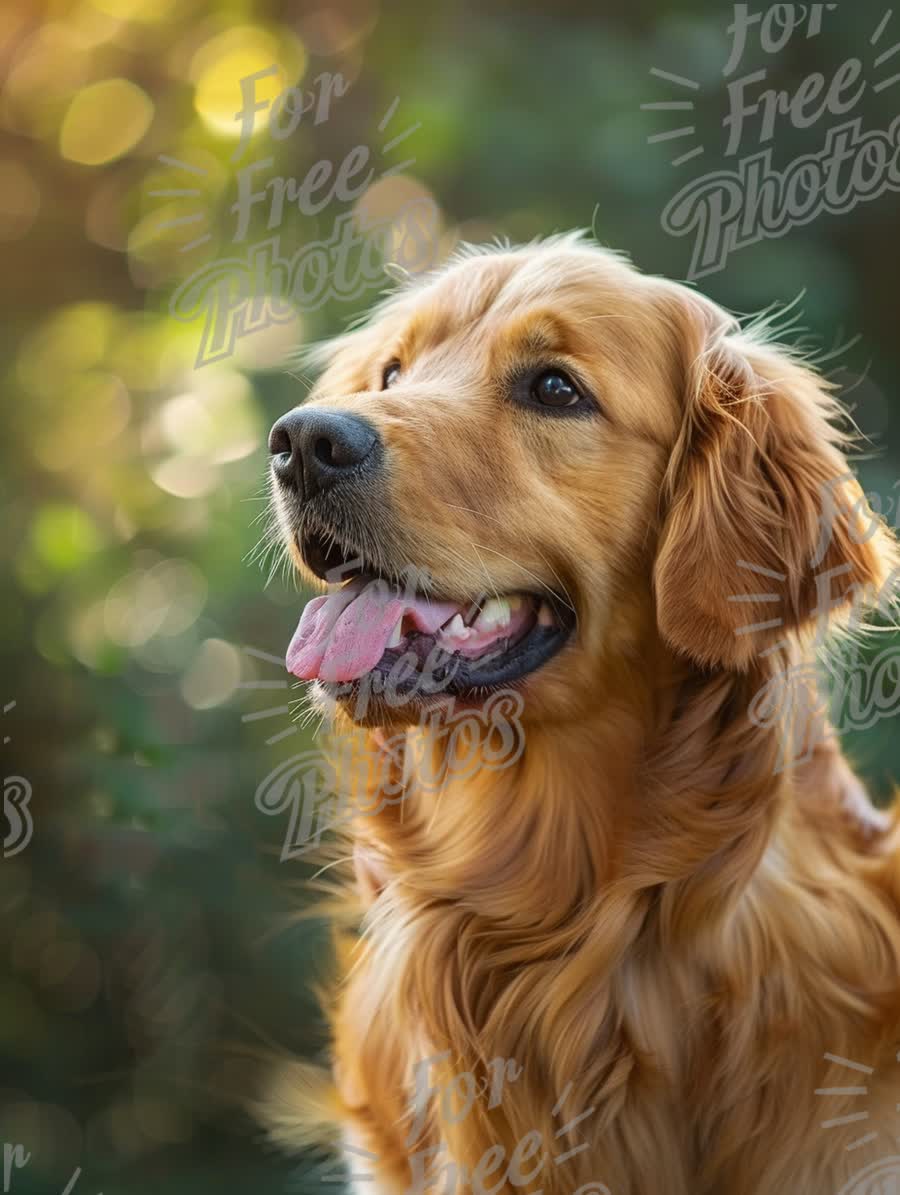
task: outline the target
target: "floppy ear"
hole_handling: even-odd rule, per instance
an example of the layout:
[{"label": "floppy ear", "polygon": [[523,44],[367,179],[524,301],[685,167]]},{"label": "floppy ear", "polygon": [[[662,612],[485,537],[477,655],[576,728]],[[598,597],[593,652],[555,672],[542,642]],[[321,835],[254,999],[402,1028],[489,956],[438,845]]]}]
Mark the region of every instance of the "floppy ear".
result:
[{"label": "floppy ear", "polygon": [[878,597],[896,562],[896,545],[883,523],[870,509],[841,449],[845,439],[835,425],[842,412],[821,378],[786,352],[741,333],[735,321],[702,297],[680,288],[666,297],[667,312],[685,355],[686,396],[683,423],[666,477],[662,525],[654,573],[659,628],[666,642],[701,665],[742,669],[761,652],[793,632],[848,605]]}]

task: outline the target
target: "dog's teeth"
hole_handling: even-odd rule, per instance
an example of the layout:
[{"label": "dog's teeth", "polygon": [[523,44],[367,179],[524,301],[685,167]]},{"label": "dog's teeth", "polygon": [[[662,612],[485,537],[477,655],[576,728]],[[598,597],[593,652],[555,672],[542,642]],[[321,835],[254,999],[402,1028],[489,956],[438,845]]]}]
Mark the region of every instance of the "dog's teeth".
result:
[{"label": "dog's teeth", "polygon": [[453,617],[442,629],[444,635],[452,638],[463,639],[467,637],[469,633],[469,629],[464,623],[461,615],[457,612]]},{"label": "dog's teeth", "polygon": [[511,618],[510,599],[498,599],[494,598],[485,603],[473,627],[480,631],[490,631],[507,624]]},{"label": "dog's teeth", "polygon": [[546,602],[542,602],[538,615],[538,625],[546,627],[551,627],[555,626],[555,621],[550,607]]},{"label": "dog's teeth", "polygon": [[402,627],[403,617],[401,616],[395,625],[387,644],[387,648],[394,648],[399,646],[402,641]]}]

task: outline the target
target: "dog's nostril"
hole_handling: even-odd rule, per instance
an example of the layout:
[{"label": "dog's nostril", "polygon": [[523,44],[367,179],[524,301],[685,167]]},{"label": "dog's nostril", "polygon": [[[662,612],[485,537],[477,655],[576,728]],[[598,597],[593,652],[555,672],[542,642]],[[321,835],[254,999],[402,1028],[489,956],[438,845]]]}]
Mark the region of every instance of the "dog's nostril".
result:
[{"label": "dog's nostril", "polygon": [[314,455],[319,462],[329,467],[333,467],[339,463],[335,458],[334,446],[331,440],[325,437],[318,437],[315,441],[313,448]]},{"label": "dog's nostril", "polygon": [[270,454],[274,456],[284,454],[290,454],[292,451],[292,444],[288,432],[280,423],[276,423],[271,430],[268,445]]}]

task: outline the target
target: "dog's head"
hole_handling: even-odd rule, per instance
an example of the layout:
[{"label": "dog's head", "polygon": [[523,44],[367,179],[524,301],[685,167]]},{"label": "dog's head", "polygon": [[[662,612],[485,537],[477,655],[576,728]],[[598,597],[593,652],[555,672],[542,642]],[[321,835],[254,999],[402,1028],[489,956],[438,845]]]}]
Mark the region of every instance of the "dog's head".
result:
[{"label": "dog's head", "polygon": [[300,571],[340,585],[308,605],[288,654],[289,668],[354,707],[361,722],[415,721],[421,706],[447,693],[467,701],[506,685],[522,685],[541,717],[566,714],[596,693],[605,660],[642,660],[651,641],[703,668],[742,669],[761,652],[817,617],[885,584],[891,558],[890,538],[868,508],[842,454],[834,404],[818,376],[786,353],[742,334],[732,317],[688,288],[640,274],[621,258],[570,236],[523,249],[471,253],[383,303],[369,323],[326,346],[324,372],[308,402],[279,419],[271,433],[273,489],[280,528]]}]

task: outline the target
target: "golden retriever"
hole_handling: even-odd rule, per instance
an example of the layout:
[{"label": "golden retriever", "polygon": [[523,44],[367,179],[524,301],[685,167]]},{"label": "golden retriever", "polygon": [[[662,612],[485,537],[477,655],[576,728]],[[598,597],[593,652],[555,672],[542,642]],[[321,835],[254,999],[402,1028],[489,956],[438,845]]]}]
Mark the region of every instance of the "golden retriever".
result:
[{"label": "golden retriever", "polygon": [[[894,543],[847,470],[838,406],[813,368],[686,286],[640,274],[620,256],[572,234],[521,248],[472,250],[385,300],[367,323],[327,345],[312,400],[278,420],[271,437],[274,502],[283,538],[303,576],[346,579],[308,607],[287,656],[292,672],[314,682],[320,704],[365,727],[373,753],[384,750],[402,800],[375,801],[352,822],[357,884],[347,876],[347,900],[363,903],[362,935],[347,942],[330,1006],[334,1050],[328,1074],[288,1064],[273,1078],[264,1110],[276,1140],[306,1142],[336,1126],[360,1191],[587,1192],[617,1195],[834,1195],[868,1164],[893,1153],[900,1097],[900,872],[893,818],[877,814],[833,739],[807,679],[792,686],[772,717],[760,715],[759,695],[791,677],[808,677],[823,626],[891,589],[897,560]],[[515,696],[520,750],[503,765],[455,771],[433,712],[471,713],[499,690]],[[497,731],[470,716],[468,747]]]}]

